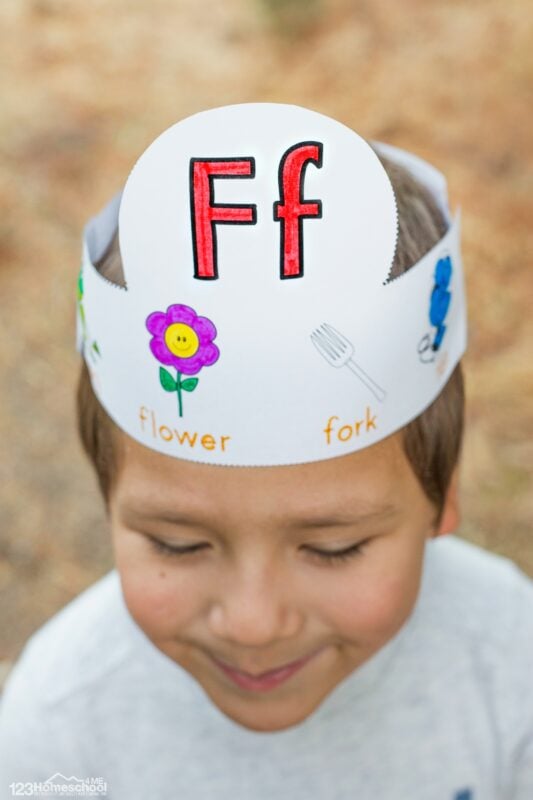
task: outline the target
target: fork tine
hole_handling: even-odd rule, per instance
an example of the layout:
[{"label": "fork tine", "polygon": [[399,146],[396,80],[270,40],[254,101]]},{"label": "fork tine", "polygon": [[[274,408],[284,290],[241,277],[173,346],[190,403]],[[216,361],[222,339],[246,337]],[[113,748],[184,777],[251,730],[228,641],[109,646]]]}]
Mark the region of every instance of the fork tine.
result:
[{"label": "fork tine", "polygon": [[348,343],[346,339],[332,326],[324,322],[321,327],[325,330],[327,336],[339,347],[344,351],[348,347]]},{"label": "fork tine", "polygon": [[322,332],[332,347],[340,354],[344,353],[346,349],[346,343],[338,336],[336,336],[334,332],[326,328],[325,324],[321,327],[323,328]]},{"label": "fork tine", "polygon": [[321,343],[324,348],[330,355],[330,356],[334,358],[338,356],[338,354],[330,341],[326,335],[320,330],[319,335]]},{"label": "fork tine", "polygon": [[319,352],[321,351],[321,347],[316,332],[312,332],[310,336],[312,342]]},{"label": "fork tine", "polygon": [[316,329],[311,337],[318,349],[324,352],[331,358],[335,358],[338,355],[323,331]]},{"label": "fork tine", "polygon": [[321,345],[319,337],[317,331],[314,331],[311,335],[310,337],[313,343],[318,350],[321,351]]}]

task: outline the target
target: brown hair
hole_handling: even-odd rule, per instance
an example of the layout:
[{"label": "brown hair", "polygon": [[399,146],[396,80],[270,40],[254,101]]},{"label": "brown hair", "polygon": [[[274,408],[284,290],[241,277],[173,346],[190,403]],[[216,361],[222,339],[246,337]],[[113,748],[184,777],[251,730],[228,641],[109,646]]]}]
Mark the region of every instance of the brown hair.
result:
[{"label": "brown hair", "polygon": [[[451,478],[459,457],[463,431],[464,395],[462,371],[459,363],[452,373],[444,389],[433,403],[419,416],[403,428],[403,444],[406,455],[423,490],[440,515]],[[404,169],[380,156],[381,160],[394,188],[398,210],[399,228],[396,250],[390,273],[391,278],[399,276],[412,266],[442,238],[447,228],[447,223],[430,193]],[[93,391],[87,367],[83,360],[78,386],[77,401],[79,431],[84,449],[95,469],[103,496],[107,505],[118,468],[118,430],[98,401]],[[117,284],[125,286],[117,233],[96,267],[104,277]]]}]

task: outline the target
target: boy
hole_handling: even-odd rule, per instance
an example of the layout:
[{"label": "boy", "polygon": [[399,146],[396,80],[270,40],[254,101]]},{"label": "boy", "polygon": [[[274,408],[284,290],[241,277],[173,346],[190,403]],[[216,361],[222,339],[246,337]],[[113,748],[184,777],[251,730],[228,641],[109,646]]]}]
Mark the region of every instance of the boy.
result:
[{"label": "boy", "polygon": [[67,791],[120,798],[240,798],[427,800],[524,800],[533,798],[533,592],[530,582],[513,564],[450,536],[458,525],[457,464],[462,432],[463,396],[459,361],[466,343],[457,220],[451,221],[442,177],[422,161],[382,144],[374,150],[341,124],[302,108],[266,104],[214,109],[179,123],[157,139],[139,160],[123,193],[88,227],[79,297],[80,346],[85,358],[78,398],[81,436],[98,476],[109,514],[117,568],[81,595],[32,637],[8,682],[0,712],[0,778],[5,797],[15,794],[18,780],[39,789],[70,780]]}]

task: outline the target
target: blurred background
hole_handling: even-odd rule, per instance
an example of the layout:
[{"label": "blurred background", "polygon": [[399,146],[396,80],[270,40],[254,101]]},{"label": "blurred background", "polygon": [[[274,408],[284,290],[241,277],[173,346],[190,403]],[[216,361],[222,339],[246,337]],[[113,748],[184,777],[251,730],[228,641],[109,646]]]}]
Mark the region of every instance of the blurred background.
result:
[{"label": "blurred background", "polygon": [[244,101],[280,101],[304,105],[339,119],[363,135],[404,147],[431,161],[447,175],[453,205],[463,207],[463,248],[469,296],[470,344],[465,363],[469,414],[463,466],[463,517],[461,536],[513,559],[533,577],[532,485],[533,441],[532,305],[531,224],[532,201],[531,92],[533,85],[532,13],[527,0],[261,0],[90,0],[21,0],[0,3],[0,338],[0,682],[29,635],[73,597],[112,567],[106,522],[93,476],[76,441],[74,401],[78,362],[74,344],[76,283],[82,226],[122,185],[138,156],[159,133],[180,118],[208,107]]}]

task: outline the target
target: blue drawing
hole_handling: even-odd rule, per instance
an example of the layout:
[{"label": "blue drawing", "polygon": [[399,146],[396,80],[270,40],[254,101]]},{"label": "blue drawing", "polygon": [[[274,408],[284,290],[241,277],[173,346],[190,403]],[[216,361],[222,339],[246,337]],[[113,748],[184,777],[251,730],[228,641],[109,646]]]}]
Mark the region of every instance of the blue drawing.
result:
[{"label": "blue drawing", "polygon": [[440,348],[447,329],[445,322],[449,309],[451,300],[451,292],[448,287],[450,283],[452,274],[452,263],[449,255],[439,259],[435,268],[434,278],[435,282],[430,299],[429,320],[434,329],[431,333],[425,334],[418,346],[418,351],[421,361],[428,363],[434,361],[436,353]]},{"label": "blue drawing", "polygon": [[471,790],[469,789],[463,789],[455,794],[453,800],[473,800],[473,794]]}]

